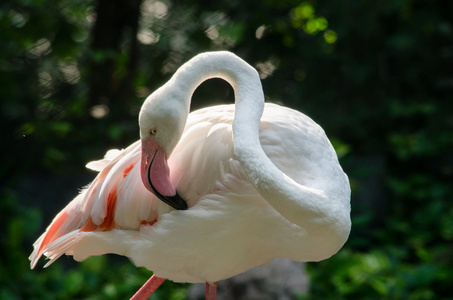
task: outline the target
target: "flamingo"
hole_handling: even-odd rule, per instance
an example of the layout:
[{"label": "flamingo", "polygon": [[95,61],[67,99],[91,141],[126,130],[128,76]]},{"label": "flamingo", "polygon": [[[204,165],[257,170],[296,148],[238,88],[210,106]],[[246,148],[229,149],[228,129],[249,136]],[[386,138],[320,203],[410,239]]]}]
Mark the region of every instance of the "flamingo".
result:
[{"label": "flamingo", "polygon": [[[86,167],[99,172],[94,181],[71,201],[54,219],[45,232],[34,244],[34,250],[30,256],[31,268],[35,267],[40,257],[44,254],[49,260],[44,268],[51,264],[63,254],[71,255],[79,262],[90,256],[112,253],[127,256],[136,265],[152,270],[154,274],[131,299],[147,299],[164,280],[194,283],[206,282],[206,299],[216,299],[216,282],[230,277],[279,257],[300,261],[320,261],[333,255],[346,243],[350,230],[350,189],[348,177],[343,171],[333,148],[322,128],[311,119],[298,111],[271,103],[265,103],[261,83],[257,71],[238,56],[226,51],[200,53],[180,67],[168,82],[154,92],[145,101],[139,113],[140,140],[123,150],[109,150],[103,159],[88,163]],[[209,107],[189,113],[192,93],[204,81],[213,77],[225,79],[235,90],[235,104]]]}]

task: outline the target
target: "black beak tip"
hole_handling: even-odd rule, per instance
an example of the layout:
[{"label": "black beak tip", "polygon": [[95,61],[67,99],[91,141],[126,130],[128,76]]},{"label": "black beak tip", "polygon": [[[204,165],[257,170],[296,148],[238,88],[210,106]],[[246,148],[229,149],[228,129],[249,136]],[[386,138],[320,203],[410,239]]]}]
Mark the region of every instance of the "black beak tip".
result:
[{"label": "black beak tip", "polygon": [[164,196],[162,195],[158,196],[163,202],[169,205],[175,209],[180,210],[187,210],[188,208],[186,201],[182,198],[180,197],[178,193],[177,193],[173,196]]},{"label": "black beak tip", "polygon": [[180,210],[187,210],[188,208],[186,201],[183,198],[182,199],[176,191],[176,194],[172,196],[166,196],[161,194],[156,190],[152,184],[151,183],[151,187],[152,189],[154,194],[162,201],[175,209]]}]

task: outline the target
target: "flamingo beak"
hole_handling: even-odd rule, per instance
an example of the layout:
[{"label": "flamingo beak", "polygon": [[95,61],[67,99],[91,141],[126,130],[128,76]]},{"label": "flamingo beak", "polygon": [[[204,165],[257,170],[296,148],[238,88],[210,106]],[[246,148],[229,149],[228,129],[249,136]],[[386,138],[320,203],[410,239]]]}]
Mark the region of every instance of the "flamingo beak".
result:
[{"label": "flamingo beak", "polygon": [[154,139],[144,140],[142,142],[141,176],[142,180],[146,188],[159,198],[160,200],[178,210],[185,210],[188,208],[186,202],[178,194],[170,179],[170,173],[165,152]]}]

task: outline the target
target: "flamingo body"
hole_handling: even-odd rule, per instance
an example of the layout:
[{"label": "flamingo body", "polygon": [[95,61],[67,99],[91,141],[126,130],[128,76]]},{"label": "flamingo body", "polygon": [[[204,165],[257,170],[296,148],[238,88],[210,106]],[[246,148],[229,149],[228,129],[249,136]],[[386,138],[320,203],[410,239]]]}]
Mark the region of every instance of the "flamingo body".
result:
[{"label": "flamingo body", "polygon": [[[111,253],[127,256],[137,265],[152,270],[157,278],[166,278],[178,282],[213,282],[230,277],[279,257],[302,261],[318,261],[334,255],[347,240],[350,229],[350,191],[348,178],[340,166],[335,152],[321,127],[302,113],[274,104],[265,104],[257,71],[228,51],[200,54],[180,68],[171,80],[148,98],[141,109],[139,122],[141,139],[123,150],[109,150],[103,160],[88,163],[86,167],[100,172],[94,181],[58,214],[42,236],[36,241],[30,258],[32,269],[43,254],[50,259],[46,267],[64,254],[71,255],[79,262],[90,256]],[[236,104],[208,107],[189,114],[190,96],[202,80],[219,76],[232,84],[236,94]],[[215,294],[215,288],[209,288],[207,294]],[[157,287],[161,280],[153,281],[153,288]]]},{"label": "flamingo body", "polygon": [[[88,166],[101,171],[95,181],[71,202],[55,219],[46,232],[35,244],[35,250],[31,257],[33,267],[42,253],[51,259],[49,264],[65,253],[80,261],[90,256],[111,253],[128,256],[137,266],[142,266],[154,271],[157,276],[180,282],[213,282],[233,276],[253,267],[264,264],[277,256],[300,261],[318,261],[332,256],[345,241],[339,240],[320,248],[316,237],[306,235],[303,228],[291,223],[276,211],[260,196],[249,182],[233,152],[232,137],[233,105],[224,105],[199,110],[190,114],[182,137],[169,160],[172,180],[183,198],[187,199],[190,209],[186,211],[172,210],[144,188],[139,175],[140,148],[138,142],[121,151],[110,150],[103,161],[91,162]],[[301,184],[322,190],[344,200],[338,206],[347,206],[350,192],[347,178],[340,167],[335,152],[321,128],[308,117],[296,111],[273,104],[266,104],[260,125],[260,140],[266,154],[278,168]]]}]

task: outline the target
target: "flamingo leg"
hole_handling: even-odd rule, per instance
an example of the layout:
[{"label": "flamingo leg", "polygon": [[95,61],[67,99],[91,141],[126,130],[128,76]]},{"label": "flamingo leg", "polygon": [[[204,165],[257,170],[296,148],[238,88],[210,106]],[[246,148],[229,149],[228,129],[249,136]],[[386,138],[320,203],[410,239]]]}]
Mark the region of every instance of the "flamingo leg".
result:
[{"label": "flamingo leg", "polygon": [[211,283],[206,282],[206,300],[216,300],[217,284],[217,282]]},{"label": "flamingo leg", "polygon": [[154,275],[152,275],[152,276],[134,295],[129,299],[132,300],[145,300],[149,298],[155,291],[165,280],[165,278],[161,278]]}]

